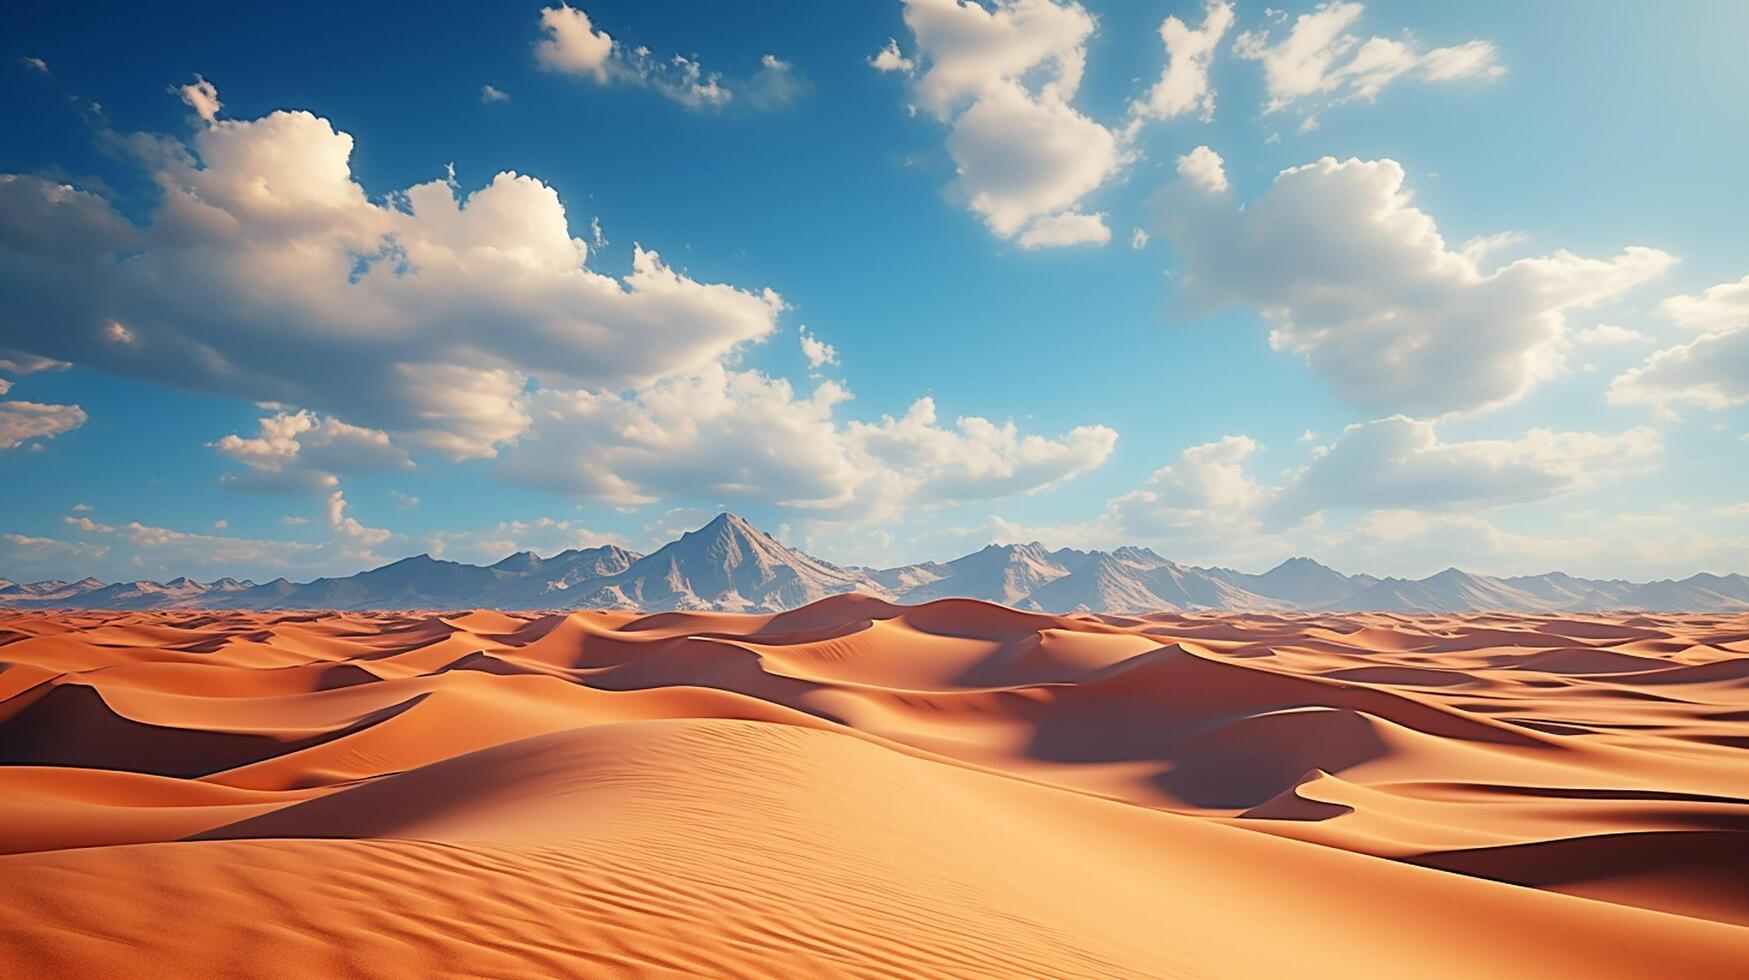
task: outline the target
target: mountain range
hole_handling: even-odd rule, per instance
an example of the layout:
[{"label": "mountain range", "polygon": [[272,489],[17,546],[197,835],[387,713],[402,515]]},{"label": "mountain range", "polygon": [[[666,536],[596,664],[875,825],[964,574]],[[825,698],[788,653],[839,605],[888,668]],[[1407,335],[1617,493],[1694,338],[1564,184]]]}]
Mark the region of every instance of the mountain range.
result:
[{"label": "mountain range", "polygon": [[0,606],[107,609],[398,609],[423,608],[711,610],[754,613],[782,611],[839,593],[859,592],[907,604],[953,597],[974,598],[1032,611],[1124,614],[1161,611],[1599,612],[1625,610],[1695,612],[1749,612],[1749,576],[1706,574],[1644,583],[1580,578],[1559,572],[1499,579],[1451,568],[1419,580],[1344,574],[1308,558],[1294,557],[1263,574],[1177,564],[1144,547],[1124,546],[1111,551],[1050,550],[1037,543],[992,545],[957,559],[880,569],[833,564],[788,547],[735,514],[725,514],[646,555],[610,546],[568,550],[546,558],[524,551],[485,567],[418,555],[350,576],[294,583],[282,578],[260,584],[228,578],[203,583],[189,579],[108,583],[92,578],[18,583],[0,577]]}]

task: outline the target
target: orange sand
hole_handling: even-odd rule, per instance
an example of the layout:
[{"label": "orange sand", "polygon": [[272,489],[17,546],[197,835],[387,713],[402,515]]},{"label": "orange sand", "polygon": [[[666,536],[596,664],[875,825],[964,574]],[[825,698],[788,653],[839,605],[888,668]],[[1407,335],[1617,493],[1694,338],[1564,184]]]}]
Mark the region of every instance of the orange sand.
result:
[{"label": "orange sand", "polygon": [[0,976],[451,975],[1737,977],[1749,975],[1749,617],[1048,616],[956,599],[907,608],[849,595],[776,616],[577,614],[0,613]]}]

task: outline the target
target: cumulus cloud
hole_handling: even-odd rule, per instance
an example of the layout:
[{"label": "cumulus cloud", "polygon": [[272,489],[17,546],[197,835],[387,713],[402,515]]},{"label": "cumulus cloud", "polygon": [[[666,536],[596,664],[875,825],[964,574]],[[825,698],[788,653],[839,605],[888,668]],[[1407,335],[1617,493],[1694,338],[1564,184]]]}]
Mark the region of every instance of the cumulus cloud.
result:
[{"label": "cumulus cloud", "polygon": [[1201,147],[1180,158],[1180,179],[1159,195],[1159,227],[1183,260],[1181,279],[1187,298],[1204,305],[1238,304],[1254,308],[1271,324],[1271,347],[1300,355],[1344,400],[1368,410],[1422,417],[1485,409],[1512,401],[1559,368],[1567,312],[1603,302],[1663,273],[1676,259],[1654,248],[1630,247],[1611,259],[1589,259],[1565,252],[1516,260],[1488,270],[1475,255],[1448,248],[1432,217],[1412,206],[1402,167],[1396,161],[1323,160],[1280,172],[1264,196],[1240,207],[1214,152]]},{"label": "cumulus cloud", "polygon": [[536,61],[546,68],[570,74],[590,76],[599,84],[607,84],[613,76],[610,67],[615,45],[614,39],[604,31],[595,29],[587,13],[567,5],[542,9],[539,16],[541,30],[546,36],[536,44]]},{"label": "cumulus cloud", "polygon": [[896,39],[890,37],[885,46],[868,60],[869,65],[882,73],[893,72],[909,74],[915,70],[915,63],[901,53]]},{"label": "cumulus cloud", "polygon": [[481,86],[481,101],[486,104],[507,102],[511,100],[509,95],[492,84],[488,83]]},{"label": "cumulus cloud", "polygon": [[826,366],[839,364],[838,353],[834,346],[821,340],[810,332],[804,324],[799,330],[799,343],[811,373],[816,373]]},{"label": "cumulus cloud", "polygon": [[1660,313],[1680,326],[1701,332],[1695,339],[1656,351],[1640,367],[1633,368],[1612,380],[1607,399],[1613,404],[1647,404],[1667,410],[1671,404],[1688,403],[1716,410],[1749,402],[1749,275],[1736,282],[1716,285],[1696,295],[1679,295],[1666,300],[1659,307]]},{"label": "cumulus cloud", "polygon": [[[48,404],[25,401],[0,401],[0,450],[17,448],[30,440],[50,439],[78,428],[87,420],[87,414],[78,405],[64,404]],[[6,389],[0,387],[0,394],[4,394]],[[9,382],[0,383],[10,387]]]},{"label": "cumulus cloud", "polygon": [[1223,159],[1206,145],[1200,145],[1176,159],[1178,174],[1191,185],[1201,190],[1213,193],[1225,192],[1230,187],[1225,172]]},{"label": "cumulus cloud", "polygon": [[844,520],[890,517],[904,503],[928,506],[1043,490],[1105,461],[1117,435],[1103,426],[1079,427],[1056,439],[1020,433],[1012,422],[999,424],[977,417],[959,418],[951,429],[938,423],[932,399],[919,399],[904,416],[869,422],[839,422],[834,409],[850,397],[842,386],[828,380],[802,396],[788,382],[751,371],[729,371],[718,364],[692,377],[668,380],[640,392],[624,394],[542,391],[533,396],[531,433],[505,454],[498,469],[503,478],[557,492],[623,504],[651,502],[662,497],[710,497],[724,503],[778,505]]},{"label": "cumulus cloud", "polygon": [[209,446],[245,465],[246,472],[226,474],[221,481],[238,489],[269,492],[327,492],[338,485],[338,474],[375,472],[412,466],[410,456],[394,445],[386,433],[303,412],[281,412],[259,420],[257,436],[226,435]]},{"label": "cumulus cloud", "polygon": [[1452,507],[1480,508],[1536,501],[1593,487],[1597,481],[1647,469],[1662,449],[1657,431],[1640,426],[1615,435],[1533,429],[1520,438],[1443,442],[1432,423],[1398,416],[1349,426],[1333,444],[1315,449],[1311,459],[1272,497],[1268,509],[1275,523],[1288,524],[1332,508],[1437,510]]},{"label": "cumulus cloud", "polygon": [[367,527],[347,512],[349,506],[341,490],[334,490],[328,496],[326,509],[328,526],[337,536],[356,543],[366,550],[374,548],[391,538],[391,532],[385,529]]},{"label": "cumulus cloud", "polygon": [[1270,493],[1246,472],[1246,461],[1261,447],[1249,436],[1237,435],[1185,449],[1176,462],[1153,473],[1141,488],[1108,501],[1103,521],[1117,532],[1106,537],[1132,536],[1149,540],[1168,540],[1193,549],[1205,548],[1220,540],[1254,533],[1259,523],[1257,512]]},{"label": "cumulus cloud", "polygon": [[1049,247],[1062,247],[1078,245],[1104,245],[1110,240],[1111,232],[1104,220],[1105,214],[1087,214],[1071,211],[1066,211],[1035,220],[1021,234],[1017,242],[1021,248],[1030,250]]},{"label": "cumulus cloud", "polygon": [[222,106],[215,86],[197,73],[194,82],[177,88],[182,100],[208,125],[215,123]]},{"label": "cumulus cloud", "polygon": [[590,269],[588,243],[570,235],[567,213],[554,190],[535,178],[506,172],[469,194],[440,179],[373,201],[349,170],[353,138],[307,112],[277,112],[255,121],[220,120],[198,132],[190,146],[161,140],[150,164],[163,199],[144,226],[135,226],[94,194],[34,177],[0,174],[0,287],[12,308],[0,325],[0,347],[193,389],[289,405],[392,434],[397,443],[461,458],[488,456],[528,425],[522,402],[535,385],[628,387],[696,369],[772,332],[784,303],[775,292],[698,282],[666,266],[655,252],[634,246],[632,272],[620,279]]},{"label": "cumulus cloud", "polygon": [[1455,46],[1423,50],[1411,34],[1398,39],[1374,36],[1364,40],[1350,31],[1365,9],[1359,3],[1325,3],[1295,19],[1291,28],[1279,39],[1268,29],[1241,33],[1232,45],[1235,56],[1262,64],[1267,98],[1263,112],[1273,113],[1296,104],[1310,107],[1348,101],[1373,101],[1384,88],[1401,78],[1416,77],[1435,83],[1463,79],[1496,80],[1506,72],[1491,41],[1474,40]]},{"label": "cumulus cloud", "polygon": [[[947,147],[958,173],[948,192],[980,216],[995,235],[1008,240],[1036,226],[1027,247],[1093,243],[1092,216],[1073,212],[1078,202],[1113,176],[1127,158],[1118,135],[1071,106],[1085,68],[1085,41],[1095,28],[1093,17],[1077,3],[1048,0],[1004,0],[991,7],[951,0],[905,0],[904,17],[917,47],[914,60],[900,54],[895,42],[872,59],[877,68],[910,74],[916,106],[950,126]],[[1064,235],[1064,227],[1079,228],[1079,235]]]},{"label": "cumulus cloud", "polygon": [[1210,66],[1219,44],[1235,21],[1234,6],[1226,0],[1206,0],[1201,27],[1194,29],[1177,16],[1170,15],[1160,24],[1159,33],[1165,49],[1166,65],[1160,78],[1143,98],[1132,103],[1129,109],[1132,128],[1145,120],[1166,120],[1194,112],[1205,122],[1213,119],[1216,93],[1209,80]]},{"label": "cumulus cloud", "polygon": [[919,398],[901,418],[885,416],[877,423],[850,422],[845,432],[854,457],[869,457],[901,476],[900,499],[930,504],[979,500],[1045,490],[1102,464],[1114,449],[1118,433],[1104,426],[1079,426],[1055,439],[1020,432],[1012,421],[998,424],[981,417],[959,417],[952,430],[939,423],[933,398]]},{"label": "cumulus cloud", "polygon": [[1600,481],[1653,469],[1662,447],[1656,431],[1641,427],[1614,434],[1533,429],[1520,438],[1449,442],[1440,439],[1434,424],[1399,416],[1349,426],[1333,444],[1313,449],[1310,459],[1275,486],[1257,478],[1249,467],[1260,446],[1252,438],[1238,434],[1186,449],[1176,462],[1154,473],[1140,489],[1109,500],[1102,521],[1105,539],[1165,541],[1200,553],[1241,546],[1243,539],[1277,534],[1301,526],[1318,527],[1327,513],[1367,514],[1378,511],[1432,513],[1489,508],[1540,501],[1594,487]]},{"label": "cumulus cloud", "polygon": [[589,79],[599,85],[624,84],[647,88],[689,109],[722,108],[741,91],[749,104],[759,109],[772,109],[787,105],[806,92],[808,86],[790,63],[769,53],[762,57],[759,70],[743,82],[730,82],[720,72],[706,70],[696,58],[683,55],[659,56],[646,46],[629,45],[596,26],[585,11],[565,4],[541,10],[539,21],[542,38],[535,46],[535,62],[544,69]]}]

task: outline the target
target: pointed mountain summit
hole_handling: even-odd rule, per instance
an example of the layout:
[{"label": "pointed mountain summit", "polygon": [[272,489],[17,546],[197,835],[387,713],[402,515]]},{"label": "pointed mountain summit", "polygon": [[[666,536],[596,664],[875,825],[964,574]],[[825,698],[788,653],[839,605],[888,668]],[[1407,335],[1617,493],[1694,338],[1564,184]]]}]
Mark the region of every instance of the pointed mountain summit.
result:
[{"label": "pointed mountain summit", "polygon": [[885,596],[887,591],[864,575],[831,564],[785,546],[738,515],[725,512],[702,527],[632,563],[625,571],[587,584],[577,595],[567,595],[567,605],[582,608],[635,608],[647,611],[710,609],[741,612],[768,612],[794,608],[833,594],[856,591]]},{"label": "pointed mountain summit", "polygon": [[1336,602],[1375,582],[1370,576],[1350,577],[1310,558],[1301,556],[1290,558],[1261,575],[1240,575],[1235,583],[1251,592],[1302,606],[1317,606]]},{"label": "pointed mountain summit", "polygon": [[977,552],[936,566],[939,576],[910,590],[906,595],[907,601],[919,602],[948,597],[968,597],[1015,606],[1044,585],[1070,574],[1071,569],[1064,563],[1064,559],[1078,567],[1086,560],[1085,553],[1064,549],[1068,554],[1062,556],[1048,551],[1036,541],[1028,544],[990,545]]}]

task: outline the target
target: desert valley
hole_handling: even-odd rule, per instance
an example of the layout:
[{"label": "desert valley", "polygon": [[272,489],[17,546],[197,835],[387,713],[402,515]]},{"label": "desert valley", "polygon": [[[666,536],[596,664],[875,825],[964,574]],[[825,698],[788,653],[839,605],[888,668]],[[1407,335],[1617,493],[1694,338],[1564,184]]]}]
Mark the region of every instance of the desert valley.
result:
[{"label": "desert valley", "polygon": [[1186,614],[1047,616],[959,598],[906,607],[847,593],[785,613],[16,611],[0,614],[1,971],[10,976],[408,975],[1119,976],[1740,977],[1749,952],[1749,792],[1749,615]]}]

